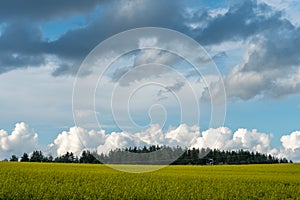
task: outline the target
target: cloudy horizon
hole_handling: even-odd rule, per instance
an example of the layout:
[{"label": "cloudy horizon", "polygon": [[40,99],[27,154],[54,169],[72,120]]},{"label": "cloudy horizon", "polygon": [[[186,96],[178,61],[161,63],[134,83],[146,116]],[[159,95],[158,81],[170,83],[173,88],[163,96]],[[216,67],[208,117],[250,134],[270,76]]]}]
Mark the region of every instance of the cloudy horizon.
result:
[{"label": "cloudy horizon", "polygon": [[202,130],[197,126],[189,126],[185,124],[181,124],[177,127],[170,127],[166,132],[157,124],[153,124],[148,128],[139,132],[134,133],[124,132],[114,132],[108,133],[104,130],[88,130],[75,126],[63,131],[57,135],[55,139],[47,145],[41,145],[39,142],[39,134],[26,123],[20,122],[15,125],[15,127],[11,133],[4,130],[0,130],[0,146],[2,150],[0,155],[0,159],[7,159],[13,155],[20,157],[25,153],[31,153],[36,150],[41,150],[47,156],[51,155],[56,157],[64,154],[68,152],[73,152],[75,156],[80,156],[83,150],[87,150],[94,152],[107,154],[111,150],[118,148],[121,149],[131,147],[136,147],[141,148],[145,146],[155,145],[175,147],[179,146],[183,148],[207,148],[223,150],[246,150],[252,152],[257,152],[274,156],[281,158],[286,158],[295,162],[300,162],[299,151],[299,143],[300,131],[296,131],[283,135],[280,139],[281,145],[277,147],[272,146],[271,141],[274,140],[272,133],[263,133],[256,129],[248,130],[244,128],[240,128],[234,131],[227,127],[211,128],[207,130]]}]

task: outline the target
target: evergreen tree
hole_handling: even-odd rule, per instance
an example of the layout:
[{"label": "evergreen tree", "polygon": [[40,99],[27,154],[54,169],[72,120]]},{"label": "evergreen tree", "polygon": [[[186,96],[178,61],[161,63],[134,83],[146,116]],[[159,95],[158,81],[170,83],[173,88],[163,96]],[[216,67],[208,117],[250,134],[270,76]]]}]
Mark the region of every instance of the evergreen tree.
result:
[{"label": "evergreen tree", "polygon": [[23,162],[29,162],[29,155],[26,153],[25,152],[22,156],[20,161]]},{"label": "evergreen tree", "polygon": [[42,162],[44,157],[41,151],[34,151],[31,156],[30,158],[30,162]]},{"label": "evergreen tree", "polygon": [[17,162],[18,161],[18,157],[16,155],[12,155],[10,159],[11,162]]}]

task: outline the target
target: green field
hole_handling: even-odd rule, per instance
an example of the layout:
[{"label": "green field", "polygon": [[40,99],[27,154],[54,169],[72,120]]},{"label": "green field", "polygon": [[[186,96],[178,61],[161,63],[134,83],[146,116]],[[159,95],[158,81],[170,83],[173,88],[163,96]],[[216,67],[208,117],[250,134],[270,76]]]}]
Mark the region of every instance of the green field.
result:
[{"label": "green field", "polygon": [[286,199],[300,199],[300,164],[247,165],[201,166],[170,166],[154,172],[136,174],[117,171],[110,168],[104,165],[68,164],[40,163],[24,163],[0,162],[0,199],[175,199]]}]

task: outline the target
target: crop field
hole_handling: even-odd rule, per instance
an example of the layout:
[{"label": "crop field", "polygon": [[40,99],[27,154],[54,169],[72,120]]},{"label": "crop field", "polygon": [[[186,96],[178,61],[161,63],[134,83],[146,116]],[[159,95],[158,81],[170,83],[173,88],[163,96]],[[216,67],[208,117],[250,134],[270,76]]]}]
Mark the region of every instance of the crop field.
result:
[{"label": "crop field", "polygon": [[[31,163],[0,162],[0,199],[175,199],[286,199],[300,199],[300,164],[247,165],[199,166],[170,166],[153,172],[145,173],[129,173],[117,171],[104,165],[80,164]],[[145,167],[143,166],[133,166],[136,167]]]}]

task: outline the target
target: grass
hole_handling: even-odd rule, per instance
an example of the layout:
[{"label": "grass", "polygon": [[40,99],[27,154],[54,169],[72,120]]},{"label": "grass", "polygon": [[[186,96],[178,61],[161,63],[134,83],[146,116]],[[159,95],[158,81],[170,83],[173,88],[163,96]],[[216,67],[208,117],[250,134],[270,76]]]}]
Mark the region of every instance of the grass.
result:
[{"label": "grass", "polygon": [[[200,166],[170,166],[154,172],[136,174],[117,171],[103,165],[67,164],[43,163],[24,163],[0,162],[0,199],[300,199],[300,164],[247,165]],[[143,168],[145,166],[134,166]]]}]

